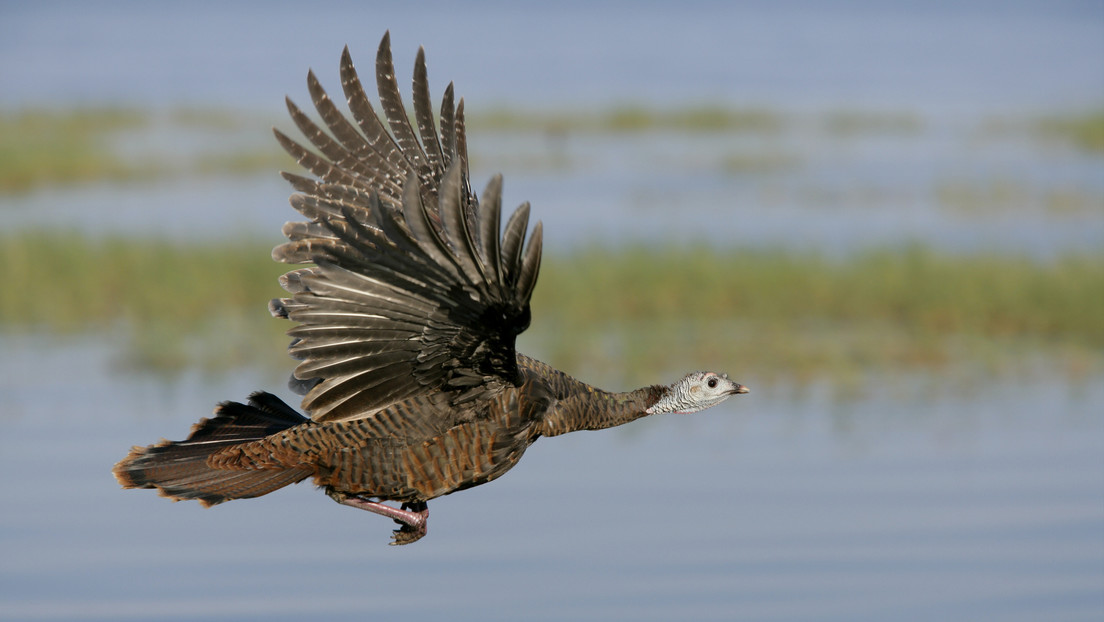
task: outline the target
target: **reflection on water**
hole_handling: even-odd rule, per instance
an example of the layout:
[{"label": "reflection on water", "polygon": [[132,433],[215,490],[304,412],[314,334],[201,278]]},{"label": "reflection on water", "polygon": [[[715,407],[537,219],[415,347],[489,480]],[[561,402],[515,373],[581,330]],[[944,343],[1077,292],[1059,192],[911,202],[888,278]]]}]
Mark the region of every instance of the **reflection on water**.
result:
[{"label": "reflection on water", "polygon": [[169,384],[112,373],[107,346],[93,341],[67,345],[34,338],[5,338],[3,386],[0,495],[5,500],[0,519],[0,619],[296,619],[333,616],[401,615],[413,619],[612,619],[954,619],[1091,620],[1104,615],[1104,381],[1074,385],[1048,378],[998,383],[966,396],[937,391],[903,400],[893,392],[835,405],[813,390],[796,397],[779,388],[759,390],[698,416],[653,418],[618,430],[570,435],[538,442],[512,473],[497,482],[434,501],[429,537],[412,547],[387,547],[390,523],[337,505],[307,485],[206,510],[193,503],[171,503],[148,491],[122,491],[109,471],[130,445],[183,434],[219,400],[244,397],[251,389],[280,387],[282,380],[246,370],[223,378],[183,377]]}]

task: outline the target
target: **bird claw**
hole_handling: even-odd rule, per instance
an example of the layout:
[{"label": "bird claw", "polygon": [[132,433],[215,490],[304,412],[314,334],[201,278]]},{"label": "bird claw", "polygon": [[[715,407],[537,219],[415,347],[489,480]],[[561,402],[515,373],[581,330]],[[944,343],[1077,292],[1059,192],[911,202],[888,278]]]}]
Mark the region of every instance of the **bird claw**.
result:
[{"label": "bird claw", "polygon": [[416,502],[412,503],[402,503],[401,510],[411,516],[402,518],[394,518],[395,522],[401,525],[400,529],[393,530],[390,545],[403,545],[410,544],[419,540],[427,534],[428,506],[425,502]]},{"label": "bird claw", "polygon": [[427,530],[424,524],[420,527],[413,527],[407,524],[403,524],[401,528],[393,531],[390,545],[403,545],[410,544],[419,540],[427,534]]},{"label": "bird claw", "polygon": [[349,494],[338,490],[332,486],[326,486],[324,490],[327,496],[328,496],[337,503],[345,505],[350,505],[346,502],[350,496]]},{"label": "bird claw", "polygon": [[428,506],[424,501],[410,502],[404,502],[399,509],[355,494],[343,492],[328,486],[325,493],[338,503],[360,509],[391,518],[403,527],[394,531],[392,537],[391,545],[403,545],[415,542],[427,534]]}]

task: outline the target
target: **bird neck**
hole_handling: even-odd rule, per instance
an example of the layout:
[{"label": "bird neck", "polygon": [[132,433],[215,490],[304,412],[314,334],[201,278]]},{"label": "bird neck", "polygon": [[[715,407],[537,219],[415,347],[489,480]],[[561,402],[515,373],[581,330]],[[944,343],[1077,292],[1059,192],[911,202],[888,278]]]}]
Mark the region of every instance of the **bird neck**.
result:
[{"label": "bird neck", "polygon": [[595,430],[618,426],[648,415],[647,410],[670,392],[669,387],[659,385],[644,387],[628,392],[608,392],[580,381],[546,364],[518,353],[517,361],[529,395],[529,400],[540,404],[537,408],[539,422],[533,431],[542,436],[554,436],[578,430]]},{"label": "bird neck", "polygon": [[633,391],[620,393],[608,392],[579,382],[579,389],[558,399],[553,407],[547,412],[541,427],[541,434],[545,436],[553,436],[579,430],[598,430],[622,425],[648,415],[647,409],[658,401],[667,391],[667,387],[657,386],[644,387]]}]

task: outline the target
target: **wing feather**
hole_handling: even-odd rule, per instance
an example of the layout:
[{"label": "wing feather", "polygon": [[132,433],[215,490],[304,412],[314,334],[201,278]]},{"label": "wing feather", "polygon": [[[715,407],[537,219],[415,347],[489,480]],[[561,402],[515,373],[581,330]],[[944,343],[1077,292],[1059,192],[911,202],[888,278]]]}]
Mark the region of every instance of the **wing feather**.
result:
[{"label": "wing feather", "polygon": [[333,183],[350,184],[355,184],[357,179],[335,167],[333,163],[309,151],[278,130],[273,130],[278,141],[288,154],[292,156],[299,165],[321,178]]},{"label": "wing feather", "polygon": [[355,158],[356,168],[364,178],[362,183],[367,187],[378,188],[389,196],[398,197],[401,190],[401,181],[394,178],[395,171],[386,158],[364,139],[354,126],[337,108],[312,72],[308,72],[308,88],[312,97],[312,101],[326,125],[345,151]]},{"label": "wing feather", "polygon": [[521,261],[521,255],[525,232],[527,228],[530,208],[528,203],[523,203],[511,216],[508,220],[502,240],[502,267],[504,271],[504,281],[511,285],[517,282],[518,275],[520,271],[518,265]]},{"label": "wing feather", "polygon": [[474,239],[461,203],[461,169],[453,165],[445,175],[439,195],[441,216],[450,235],[454,240],[459,239],[454,255],[460,268],[470,284],[478,285],[486,282],[478,245]]},{"label": "wing feather", "polygon": [[539,272],[542,250],[542,225],[539,221],[534,227],[530,235],[524,258],[521,260],[516,290],[520,298],[527,300],[530,298],[535,287]]},{"label": "wing feather", "polygon": [[501,283],[503,278],[499,240],[499,233],[501,226],[501,205],[502,179],[501,175],[495,175],[490,181],[484,192],[479,215],[480,242],[482,246],[480,252],[484,260],[488,281],[495,283]]},{"label": "wing feather", "polygon": [[[290,115],[302,134],[318,149],[322,152],[324,159],[320,158],[328,167],[325,171],[332,175],[336,170],[346,176],[351,176],[371,181],[375,175],[374,171],[362,159],[355,157],[340,144],[332,139],[293,103],[292,99],[286,98],[286,105]],[[312,169],[314,173],[329,182],[340,181],[328,177]]]},{"label": "wing feather", "polygon": [[407,168],[406,161],[399,147],[377,116],[364,90],[352,60],[347,46],[343,52],[341,62],[341,76],[343,92],[345,93],[350,112],[367,139],[367,143],[386,160],[386,170],[380,170],[381,174],[396,176],[400,182]]},{"label": "wing feather", "polygon": [[450,82],[444,91],[440,113],[439,125],[441,134],[441,142],[444,154],[454,154],[456,151],[455,114],[454,99],[454,85]]},{"label": "wing feather", "polygon": [[424,48],[419,46],[415,66],[412,89],[415,116],[425,153],[432,173],[436,176],[442,175],[446,166],[445,157],[443,153],[432,113],[431,97],[429,92],[427,71]]},{"label": "wing feather", "polygon": [[[288,354],[299,361],[290,384],[306,393],[302,404],[317,422],[366,418],[402,400],[464,407],[432,410],[435,417],[471,415],[470,409],[520,380],[514,341],[530,322],[529,302],[539,269],[542,231],[538,222],[525,244],[530,206],[522,204],[501,228],[501,176],[489,181],[482,205],[470,189],[463,99],[454,105],[454,86],[444,89],[438,124],[434,124],[423,50],[417,54],[413,82],[414,127],[404,107],[395,77],[388,34],[377,51],[376,79],[382,116],[377,114],[363,89],[347,47],[341,55],[340,76],[351,119],[340,112],[312,72],[307,75],[308,90],[322,123],[316,123],[288,99],[289,115],[315,152],[276,130],[277,141],[315,178],[284,174],[295,191],[290,204],[308,220],[284,225],[287,241],[273,250],[273,258],[286,263],[311,265],[288,272],[279,281],[290,296],[270,302],[273,315],[296,321]],[[404,416],[416,418],[415,409],[390,410],[387,417]]]}]

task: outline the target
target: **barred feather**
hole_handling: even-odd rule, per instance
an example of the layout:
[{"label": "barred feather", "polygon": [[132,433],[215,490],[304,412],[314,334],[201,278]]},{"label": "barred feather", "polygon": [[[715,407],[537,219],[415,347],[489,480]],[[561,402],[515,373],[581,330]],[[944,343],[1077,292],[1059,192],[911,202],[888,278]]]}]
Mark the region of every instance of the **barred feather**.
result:
[{"label": "barred feather", "polygon": [[[186,440],[135,448],[113,470],[120,484],[130,488],[154,488],[172,499],[197,499],[205,505],[261,495],[310,477],[339,501],[401,519],[405,511],[383,508],[371,498],[423,504],[426,500],[493,480],[509,470],[536,439],[578,430],[610,428],[653,413],[694,412],[747,390],[722,375],[698,371],[669,386],[651,386],[624,393],[604,392],[515,351],[515,339],[530,324],[530,301],[539,275],[542,250],[542,223],[529,227],[530,205],[524,202],[502,223],[502,177],[491,177],[480,200],[470,188],[463,98],[455,102],[452,83],[444,91],[437,125],[434,121],[423,49],[419,49],[414,65],[411,124],[395,75],[388,33],[378,47],[375,69],[380,115],[368,99],[346,46],[341,56],[340,77],[349,115],[343,113],[311,71],[306,84],[320,123],[287,99],[288,114],[305,139],[303,144],[276,129],[277,142],[313,177],[283,173],[295,192],[289,202],[306,219],[283,226],[287,241],[271,251],[275,261],[297,265],[278,280],[289,296],[269,302],[271,315],[294,322],[287,353],[298,362],[288,386],[301,396],[310,420],[268,393],[254,393],[247,404],[223,403],[212,418],[199,421]],[[401,544],[424,536],[424,517],[405,526]]]},{"label": "barred feather", "polygon": [[311,386],[302,404],[317,422],[364,418],[392,404],[428,391],[446,391],[455,405],[492,397],[503,388],[520,384],[513,341],[529,324],[529,302],[539,269],[542,233],[538,223],[525,245],[529,208],[523,204],[499,232],[502,182],[498,176],[489,183],[482,205],[469,189],[462,101],[453,109],[451,86],[443,97],[440,135],[430,111],[424,52],[419,52],[414,71],[414,130],[395,80],[388,36],[383,38],[375,61],[382,118],[369,102],[346,47],[341,62],[342,84],[355,125],[340,113],[313,73],[308,73],[308,90],[323,123],[319,126],[289,100],[288,109],[295,123],[317,153],[278,133],[281,144],[320,181],[287,175],[297,192],[290,203],[309,220],[284,226],[288,242],[274,249],[273,257],[282,262],[314,264],[314,268],[290,273],[281,280],[291,297],[271,303],[273,314],[298,323],[290,353],[301,361],[292,377],[296,387]]}]

